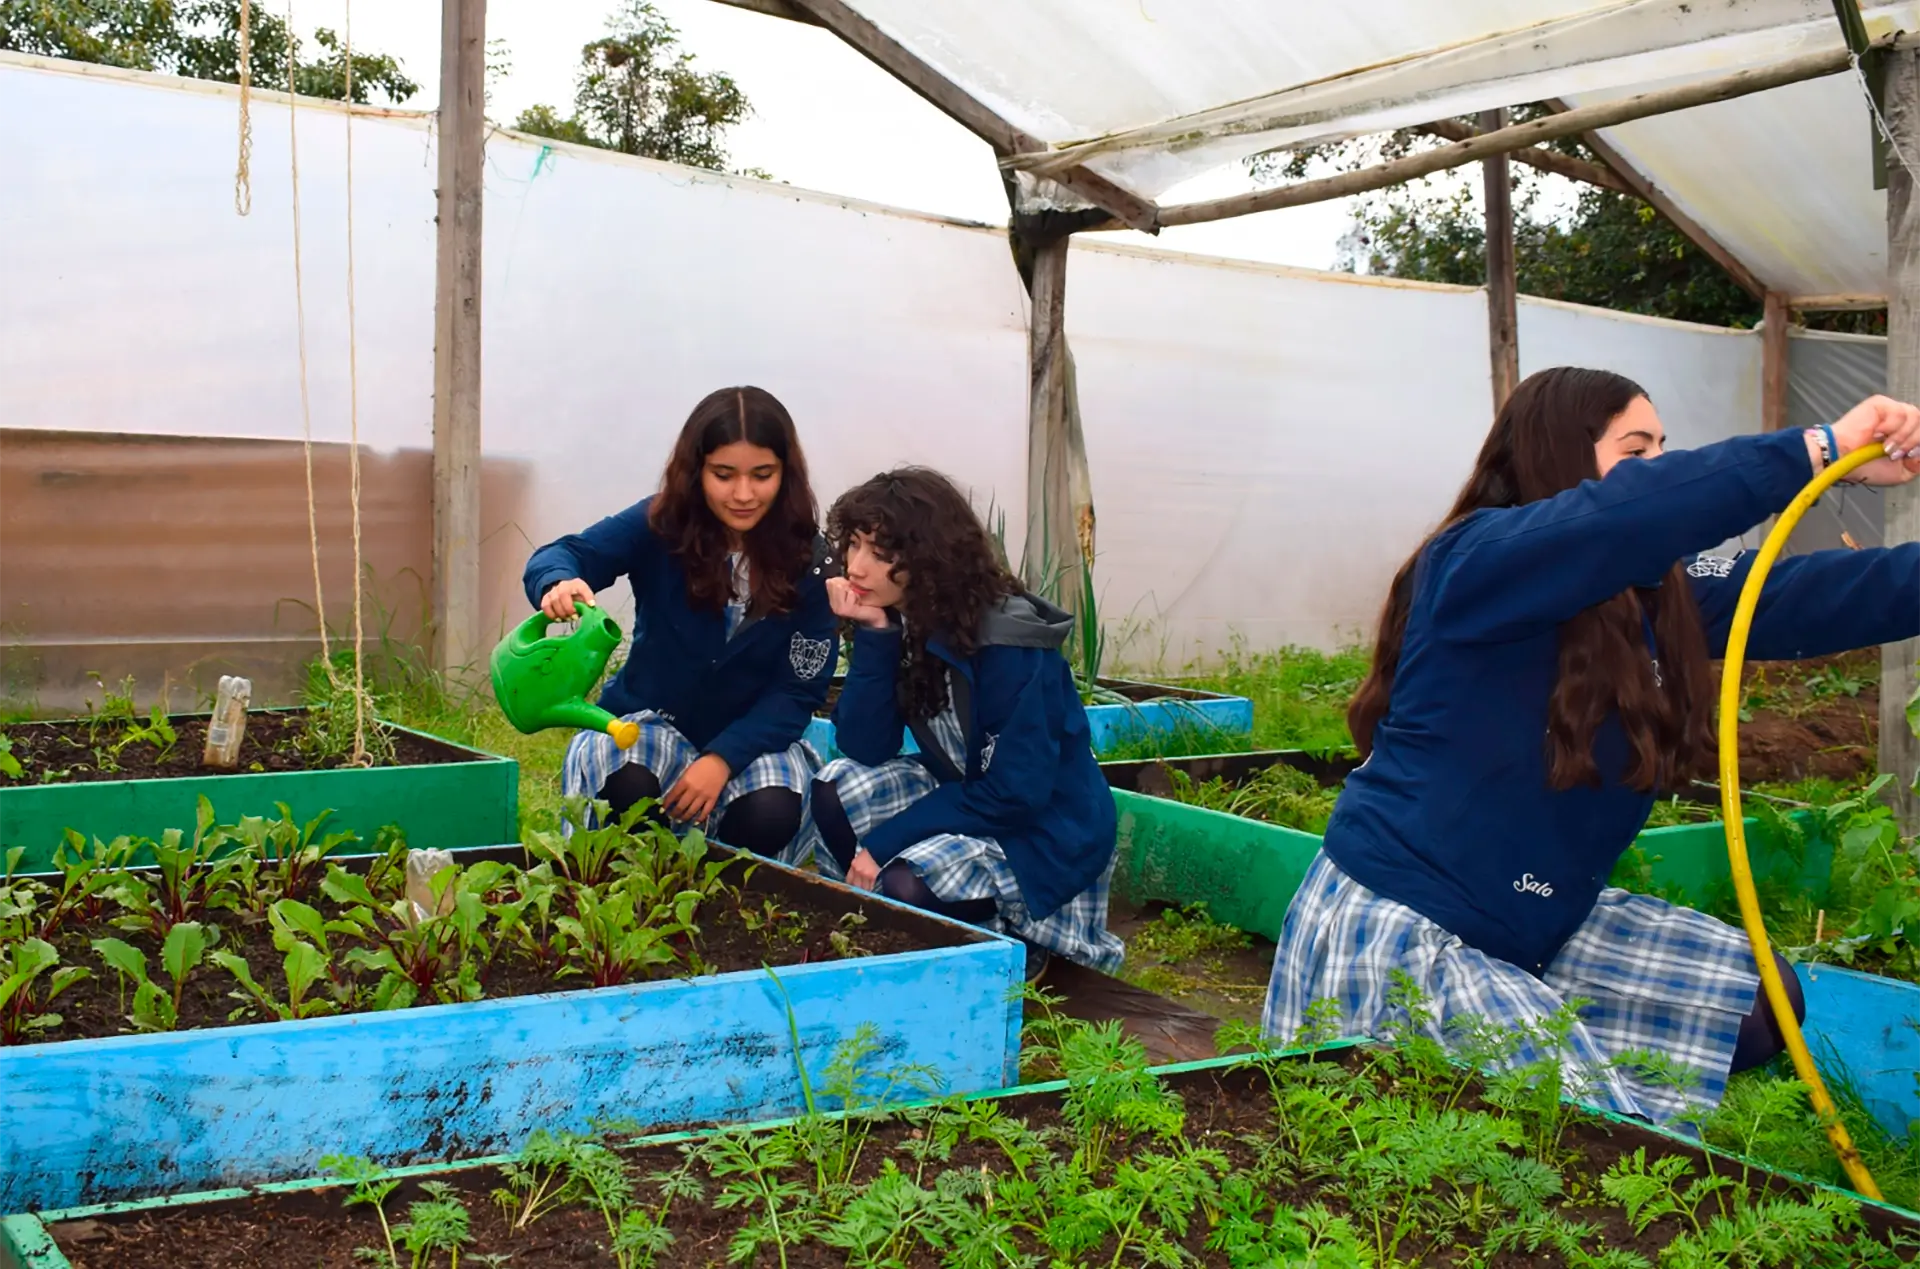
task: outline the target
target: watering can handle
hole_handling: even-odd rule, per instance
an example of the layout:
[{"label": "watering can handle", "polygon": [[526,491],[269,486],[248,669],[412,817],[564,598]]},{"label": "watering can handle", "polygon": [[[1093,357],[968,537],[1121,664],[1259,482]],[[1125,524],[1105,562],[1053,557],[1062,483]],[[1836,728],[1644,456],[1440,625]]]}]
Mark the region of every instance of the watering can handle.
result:
[{"label": "watering can handle", "polygon": [[[545,636],[548,629],[555,622],[542,609],[537,609],[518,626],[511,637],[513,649],[517,652],[540,642]],[[576,603],[576,620],[584,620],[591,616],[599,614],[601,610],[595,605],[584,603]]]}]

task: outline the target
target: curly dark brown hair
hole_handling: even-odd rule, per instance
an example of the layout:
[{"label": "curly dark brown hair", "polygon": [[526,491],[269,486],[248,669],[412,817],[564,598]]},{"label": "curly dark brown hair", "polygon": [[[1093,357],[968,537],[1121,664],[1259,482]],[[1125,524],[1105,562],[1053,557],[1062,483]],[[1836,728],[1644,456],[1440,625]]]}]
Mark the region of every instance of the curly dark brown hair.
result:
[{"label": "curly dark brown hair", "polygon": [[649,511],[649,525],[665,539],[686,573],[690,605],[715,612],[725,608],[732,590],[727,530],[709,507],[702,480],[706,459],[715,450],[742,440],[773,452],[782,464],[779,494],[758,524],[745,535],[744,550],[748,561],[753,611],[764,614],[790,611],[797,601],[799,579],[810,565],[818,529],[818,511],[803,453],[790,414],[773,395],[755,386],[719,389],[698,403],[682,428]]},{"label": "curly dark brown hair", "polygon": [[[1573,616],[1560,625],[1558,678],[1551,698],[1546,741],[1550,787],[1561,790],[1601,782],[1593,753],[1594,733],[1616,710],[1632,750],[1623,783],[1642,792],[1673,788],[1709,767],[1715,754],[1711,673],[1704,631],[1683,566],[1677,562],[1655,590],[1626,590]],[[1594,448],[1613,418],[1646,393],[1633,381],[1604,370],[1560,367],[1536,373],[1520,383],[1499,413],[1456,503],[1435,535],[1480,509],[1520,506],[1555,495],[1599,476]],[[1401,566],[1383,610],[1371,670],[1347,711],[1350,732],[1362,757],[1371,754],[1375,728],[1388,711],[1412,597],[1414,573],[1431,537]],[[1657,682],[1644,637],[1648,605],[1665,682]]]},{"label": "curly dark brown hair", "polygon": [[842,494],[828,513],[828,538],[841,559],[856,533],[869,537],[877,553],[891,563],[890,576],[905,586],[900,613],[905,625],[905,647],[899,681],[899,703],[911,719],[931,719],[947,707],[949,697],[945,667],[925,652],[931,637],[965,658],[978,650],[981,625],[990,608],[1024,589],[1003,564],[994,542],[965,496],[945,475],[927,468],[910,466],[887,471]]}]

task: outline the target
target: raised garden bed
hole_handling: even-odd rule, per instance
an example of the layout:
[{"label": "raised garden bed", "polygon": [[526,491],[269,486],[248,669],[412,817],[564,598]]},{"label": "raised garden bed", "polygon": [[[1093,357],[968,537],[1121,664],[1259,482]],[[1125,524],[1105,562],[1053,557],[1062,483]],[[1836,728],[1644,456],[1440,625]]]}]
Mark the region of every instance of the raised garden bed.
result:
[{"label": "raised garden bed", "polygon": [[[1211,919],[1274,942],[1280,934],[1287,908],[1321,842],[1312,834],[1155,797],[1115,790],[1120,840],[1112,891],[1116,901],[1136,907],[1203,904]],[[1808,999],[1805,1037],[1830,1081],[1850,1083],[1886,1132],[1903,1139],[1920,1115],[1920,987],[1897,979],[1810,961],[1796,966]],[[1729,870],[1723,827],[1716,823],[1647,830],[1615,871],[1614,883],[1684,901],[1696,896],[1703,907],[1729,890]],[[1808,902],[1822,903],[1832,868],[1834,845],[1818,835],[1796,844],[1778,826],[1757,819],[1747,821],[1750,857],[1763,884],[1805,895]]]},{"label": "raised garden bed", "polygon": [[16,778],[0,774],[0,849],[25,848],[19,871],[45,871],[68,830],[109,841],[120,836],[160,839],[168,828],[192,833],[199,799],[208,798],[224,822],[247,816],[275,816],[282,802],[303,822],[331,809],[329,829],[353,832],[370,842],[384,826],[399,825],[419,844],[450,848],[490,845],[518,838],[518,763],[393,725],[379,724],[392,741],[393,763],[365,768],[343,766],[341,758],[302,759],[293,743],[305,710],[251,710],[239,771],[221,774],[199,767],[207,715],[176,715],[169,721],[177,737],[162,758],[160,744],[137,741],[111,753],[113,725],[82,719],[7,725],[5,731],[24,773]]},{"label": "raised garden bed", "polygon": [[[1093,750],[1102,754],[1123,746],[1148,742],[1157,737],[1186,733],[1199,737],[1248,735],[1253,727],[1252,703],[1249,699],[1189,688],[1105,677],[1096,680],[1103,693],[1125,698],[1124,703],[1095,703],[1086,705]],[[804,738],[824,761],[841,757],[830,716],[838,686],[836,682],[827,703],[809,725]],[[905,739],[903,753],[917,752],[917,745],[909,734]]]},{"label": "raised garden bed", "polygon": [[304,878],[286,882],[272,865],[245,876],[249,852],[182,868],[179,859],[103,886],[77,867],[64,890],[0,893],[0,982],[34,962],[40,970],[0,1011],[15,1043],[0,1048],[0,1211],[60,1206],[303,1176],[334,1148],[397,1165],[509,1149],[537,1126],[583,1129],[593,1119],[622,1118],[644,1128],[791,1113],[806,1104],[795,1073],[796,1047],[812,1066],[866,1023],[890,1058],[922,1065],[952,1091],[999,1087],[1015,1076],[1024,952],[1017,942],[842,888],[796,870],[662,832],[631,838],[614,828],[531,839],[540,864],[514,869],[521,847],[462,852],[422,890],[424,921],[408,906],[404,850],[356,861],[366,876],[304,856]]},{"label": "raised garden bed", "polygon": [[[1920,1217],[1701,1149],[1674,1135],[1577,1111],[1556,1100],[1558,1073],[1549,1066],[1483,1085],[1428,1056],[1340,1046],[1255,1061],[1228,1058],[1149,1070],[1112,1030],[1068,1030],[1057,1051],[1066,1079],[884,1116],[825,1112],[718,1133],[673,1133],[615,1148],[599,1141],[542,1137],[519,1156],[382,1176],[337,1158],[331,1175],[261,1189],[10,1217],[0,1224],[0,1269],[193,1269],[197,1266],[446,1266],[452,1263],[634,1269],[664,1265],[935,1266],[1198,1264],[1223,1267],[1412,1265],[1645,1269],[1661,1266],[1893,1266],[1908,1262],[1892,1245],[1920,1233]],[[860,1089],[861,1067],[840,1085]]]}]

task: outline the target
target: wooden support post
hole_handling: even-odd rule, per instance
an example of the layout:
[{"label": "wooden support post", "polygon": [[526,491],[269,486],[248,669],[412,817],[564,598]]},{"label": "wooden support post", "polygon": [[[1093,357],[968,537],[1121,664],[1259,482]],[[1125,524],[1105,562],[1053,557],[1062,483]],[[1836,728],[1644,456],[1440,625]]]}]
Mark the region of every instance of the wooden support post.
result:
[{"label": "wooden support post", "polygon": [[[1503,407],[1519,380],[1517,337],[1517,280],[1509,162],[1504,152],[1483,160],[1485,215],[1485,244],[1493,404],[1496,413]],[[1497,132],[1507,125],[1506,108],[1483,111],[1478,122],[1481,133]]]},{"label": "wooden support post", "polygon": [[437,123],[438,141],[437,238],[434,367],[432,596],[434,665],[446,674],[483,673],[480,619],[481,336],[485,36],[485,0],[443,0],[441,92]]},{"label": "wooden support post", "polygon": [[1093,517],[1090,476],[1080,427],[1072,363],[1063,327],[1070,237],[1062,235],[1033,249],[1030,285],[1031,311],[1029,338],[1030,401],[1026,533],[1022,564],[1023,578],[1029,588],[1077,614],[1081,606],[1080,566],[1092,549]]},{"label": "wooden support post", "polygon": [[[1888,325],[1887,344],[1888,394],[1898,401],[1920,401],[1920,199],[1916,199],[1915,177],[1898,161],[1888,164]],[[1883,647],[1879,744],[1879,771],[1891,775],[1896,807],[1906,832],[1920,831],[1920,800],[1910,788],[1920,768],[1920,744],[1909,727],[1904,711],[1916,690],[1916,661],[1920,659],[1920,638]],[[1887,54],[1884,112],[1892,135],[1891,151],[1896,155],[1920,153],[1920,52],[1903,46]],[[1885,544],[1920,541],[1920,489],[1911,484],[1886,491]]]},{"label": "wooden support post", "polygon": [[1763,371],[1762,416],[1763,430],[1769,432],[1781,430],[1787,426],[1789,377],[1789,332],[1792,318],[1786,295],[1770,290],[1764,293],[1762,330]]}]

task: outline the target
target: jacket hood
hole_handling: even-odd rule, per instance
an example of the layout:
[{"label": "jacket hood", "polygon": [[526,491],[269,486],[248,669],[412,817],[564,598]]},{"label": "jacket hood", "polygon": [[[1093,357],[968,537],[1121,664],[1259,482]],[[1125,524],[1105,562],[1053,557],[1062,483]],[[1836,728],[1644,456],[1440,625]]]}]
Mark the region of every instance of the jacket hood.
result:
[{"label": "jacket hood", "polygon": [[1075,620],[1068,612],[1037,596],[1023,592],[1006,598],[987,612],[982,621],[979,642],[982,647],[990,645],[1058,649],[1066,643]]}]

